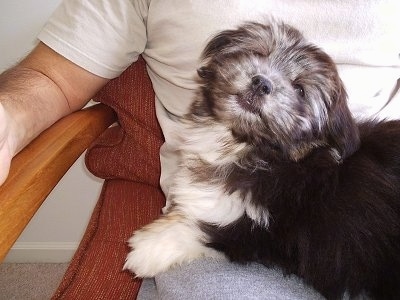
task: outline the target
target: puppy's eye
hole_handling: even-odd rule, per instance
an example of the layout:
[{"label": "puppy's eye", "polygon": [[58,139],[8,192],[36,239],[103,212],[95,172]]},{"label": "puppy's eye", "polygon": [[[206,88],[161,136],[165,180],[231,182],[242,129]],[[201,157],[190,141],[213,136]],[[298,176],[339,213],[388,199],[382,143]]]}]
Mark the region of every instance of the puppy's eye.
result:
[{"label": "puppy's eye", "polygon": [[303,89],[302,85],[298,84],[294,84],[293,87],[298,95],[303,98],[305,97],[305,96],[304,87]]}]

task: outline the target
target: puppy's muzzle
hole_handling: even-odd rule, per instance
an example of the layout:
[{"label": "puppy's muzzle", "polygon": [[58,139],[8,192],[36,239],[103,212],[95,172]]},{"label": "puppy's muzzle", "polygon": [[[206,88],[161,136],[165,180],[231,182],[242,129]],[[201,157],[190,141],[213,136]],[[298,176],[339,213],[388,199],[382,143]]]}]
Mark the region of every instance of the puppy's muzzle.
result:
[{"label": "puppy's muzzle", "polygon": [[273,87],[272,83],[268,79],[261,75],[257,75],[252,78],[252,82],[251,87],[254,93],[255,93],[260,96],[264,95],[268,95],[272,93]]}]

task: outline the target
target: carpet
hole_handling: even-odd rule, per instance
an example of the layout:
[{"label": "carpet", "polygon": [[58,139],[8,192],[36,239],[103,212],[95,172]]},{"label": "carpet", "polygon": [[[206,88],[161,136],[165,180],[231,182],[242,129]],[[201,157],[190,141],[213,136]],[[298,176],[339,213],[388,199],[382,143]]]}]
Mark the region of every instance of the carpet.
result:
[{"label": "carpet", "polygon": [[59,264],[48,263],[28,264],[4,263],[0,265],[0,300],[41,300],[50,299],[56,289],[62,278],[68,265],[67,263]]}]

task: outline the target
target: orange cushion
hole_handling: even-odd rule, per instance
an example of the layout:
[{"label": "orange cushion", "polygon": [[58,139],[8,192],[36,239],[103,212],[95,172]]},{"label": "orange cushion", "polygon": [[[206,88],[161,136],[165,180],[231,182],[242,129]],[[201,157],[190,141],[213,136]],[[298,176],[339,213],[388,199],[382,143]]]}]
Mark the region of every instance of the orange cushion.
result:
[{"label": "orange cushion", "polygon": [[155,111],[154,93],[142,58],[133,65],[129,68],[118,78],[112,81],[98,93],[94,100],[102,102],[111,107],[116,111],[119,121],[118,125],[108,129],[87,152],[86,163],[89,170],[99,177],[106,179],[101,196],[93,213],[85,234],[53,299],[134,299],[137,294],[141,281],[134,278],[132,274],[122,271],[125,258],[129,250],[126,243],[133,231],[150,222],[160,214],[160,210],[165,202],[164,196],[159,186],[160,167],[159,158],[159,149],[164,140],[156,118]]},{"label": "orange cushion", "polygon": [[89,170],[98,177],[107,178],[119,178],[147,183],[158,187],[160,174],[159,149],[163,141],[162,133],[156,118],[155,109],[155,98],[150,79],[147,74],[144,60],[140,58],[134,65],[129,68],[119,77],[113,80],[99,92],[95,99],[113,108],[118,115],[119,125],[106,131],[100,139],[88,151],[86,161]]}]

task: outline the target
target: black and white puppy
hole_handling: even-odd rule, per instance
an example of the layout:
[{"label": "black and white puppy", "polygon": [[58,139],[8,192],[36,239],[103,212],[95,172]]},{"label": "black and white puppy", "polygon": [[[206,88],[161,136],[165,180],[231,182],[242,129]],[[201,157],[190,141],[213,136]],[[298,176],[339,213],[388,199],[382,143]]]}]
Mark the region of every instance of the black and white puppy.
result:
[{"label": "black and white puppy", "polygon": [[400,121],[356,123],[347,106],[346,93],[334,63],[322,50],[306,41],[299,31],[287,25],[275,22],[262,23],[247,23],[236,30],[224,31],[213,38],[203,52],[204,64],[199,70],[201,84],[190,113],[182,121],[183,126],[180,169],[171,190],[171,205],[159,219],[136,232],[129,241],[132,248],[124,266],[140,277],[151,277],[176,265],[189,262],[202,256],[225,257],[238,262],[256,261],[269,266],[279,266],[285,273],[298,275],[328,299],[339,299],[346,291],[352,297],[362,293],[377,299],[400,299]]}]

